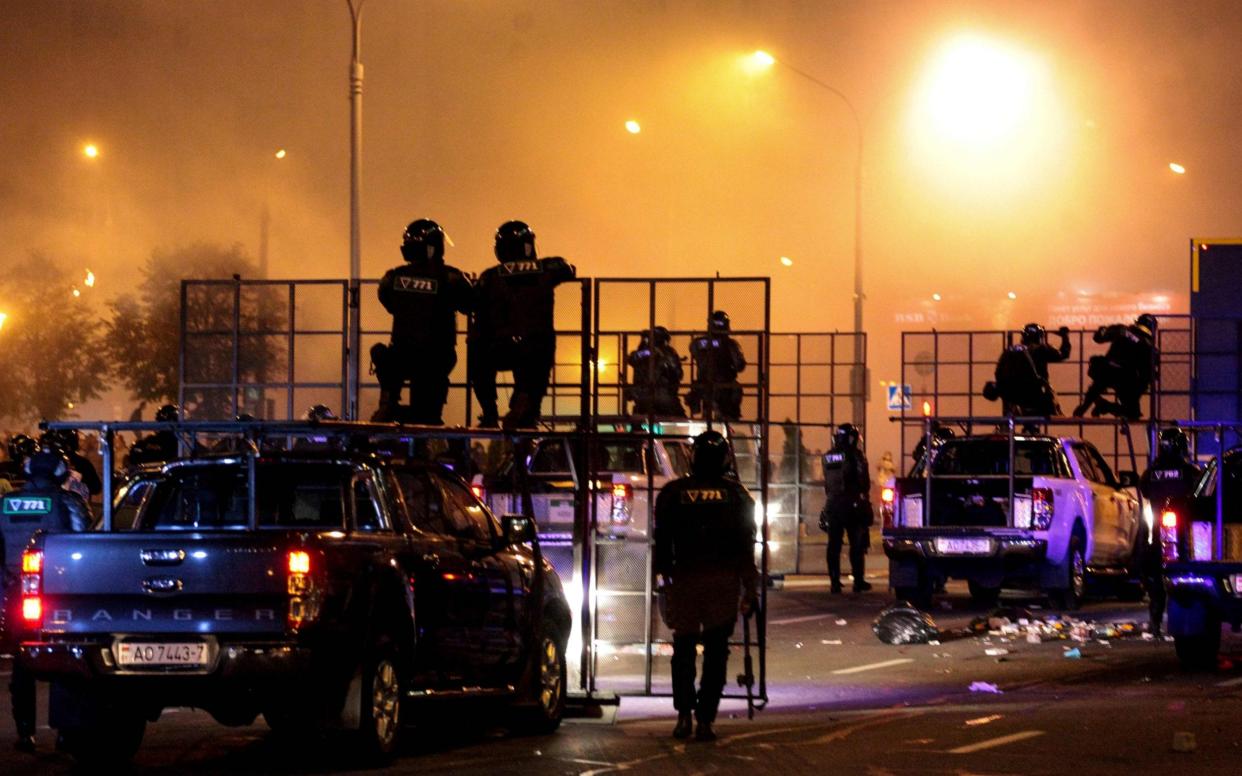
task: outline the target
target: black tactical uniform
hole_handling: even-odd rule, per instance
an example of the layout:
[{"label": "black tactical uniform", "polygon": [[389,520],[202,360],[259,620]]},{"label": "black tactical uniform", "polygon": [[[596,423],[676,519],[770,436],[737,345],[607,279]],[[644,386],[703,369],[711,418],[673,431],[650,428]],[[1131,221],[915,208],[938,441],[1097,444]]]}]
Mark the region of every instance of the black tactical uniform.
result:
[{"label": "black tactical uniform", "polygon": [[[20,587],[22,554],[35,531],[41,529],[49,531],[86,531],[92,522],[89,505],[78,495],[62,487],[69,475],[69,466],[66,458],[56,451],[41,451],[29,458],[26,465],[29,478],[21,490],[4,496],[0,509],[0,536],[3,540],[5,619],[10,624],[5,635],[5,641],[17,641],[18,635],[16,624],[21,622]],[[15,661],[10,686],[19,749],[33,752],[36,724],[35,681],[19,661]]]},{"label": "black tactical uniform", "polygon": [[1057,416],[1061,410],[1054,391],[1048,379],[1050,363],[1063,361],[1070,356],[1071,348],[1066,327],[1060,330],[1061,343],[1059,348],[1054,348],[1047,342],[1044,327],[1034,323],[1024,326],[1021,343],[1010,346],[999,356],[994,375],[995,381],[985,386],[984,397],[990,400],[1001,399],[1004,414],[1012,416]]},{"label": "black tactical uniform", "polygon": [[[717,432],[709,431],[694,439],[693,475],[672,481],[662,488],[655,506],[654,569],[662,578],[662,616],[673,633],[672,680],[675,706],[680,717],[673,735],[683,739],[690,734],[692,712],[699,722],[696,737],[707,741],[715,738],[712,727],[726,680],[729,641],[739,612],[739,593],[742,613],[749,614],[757,601],[759,577],[754,558],[755,540],[754,501],[744,486],[728,474],[731,454],[727,440]],[[704,654],[702,676],[697,695],[695,689],[696,643],[702,642]]]},{"label": "black tactical uniform", "polygon": [[38,451],[38,443],[28,435],[18,433],[9,440],[7,447],[8,460],[0,462],[0,477],[8,481],[12,489],[18,489],[25,483],[24,461]]},{"label": "black tactical uniform", "polygon": [[1149,597],[1149,612],[1152,629],[1157,636],[1161,634],[1166,602],[1166,593],[1163,577],[1163,549],[1161,539],[1161,519],[1163,511],[1170,509],[1186,520],[1190,498],[1202,474],[1202,469],[1193,462],[1185,432],[1175,427],[1161,431],[1157,456],[1141,477],[1139,488],[1151,511],[1153,518],[1153,526],[1141,560],[1143,583]]},{"label": "black tactical uniform", "polygon": [[844,424],[838,428],[834,436],[834,446],[823,458],[824,482],[826,501],[821,518],[821,528],[828,533],[827,561],[832,593],[842,592],[840,561],[843,539],[848,536],[850,561],[854,592],[864,592],[872,587],[865,579],[865,555],[869,545],[869,530],[874,518],[869,498],[870,492],[869,468],[865,455],[859,448],[859,433],[852,424]]},{"label": "black tactical uniform", "polygon": [[[1155,346],[1156,318],[1149,314],[1142,314],[1131,325],[1117,324],[1099,328],[1092,338],[1097,343],[1109,343],[1109,348],[1105,355],[1091,357],[1089,364],[1088,374],[1092,381],[1081,403],[1074,411],[1074,416],[1081,417],[1090,409],[1093,417],[1109,414],[1134,421],[1142,417],[1141,398],[1148,390],[1158,372],[1159,354]],[[1105,391],[1110,389],[1115,393],[1115,401],[1109,401],[1102,398]]]},{"label": "black tactical uniform", "polygon": [[740,420],[743,391],[736,377],[746,368],[747,363],[740,346],[729,334],[730,328],[729,316],[723,311],[712,312],[708,333],[695,338],[691,343],[690,352],[695,364],[695,378],[686,399],[692,413],[701,411],[706,420],[716,419],[730,421]]},{"label": "black tactical uniform", "polygon": [[[43,449],[56,449],[65,455],[70,464],[71,472],[70,487],[89,501],[91,497],[98,495],[102,492],[102,482],[97,470],[92,462],[80,453],[80,436],[76,430],[47,431],[41,441]],[[78,477],[72,477],[75,472]]]},{"label": "black tactical uniform", "polygon": [[637,415],[651,415],[667,417],[686,417],[677,392],[684,374],[680,356],[672,346],[669,332],[665,327],[657,326],[654,330],[654,345],[649,334],[644,331],[638,348],[628,356],[627,361],[632,370],[632,381],[626,388],[626,398],[634,402],[633,413]]},{"label": "black tactical uniform", "polygon": [[[126,460],[126,467],[131,468],[150,463],[162,463],[177,459],[179,452],[179,443],[176,434],[170,430],[161,430],[136,441],[130,450]],[[158,422],[179,422],[181,413],[177,405],[165,404],[157,412],[154,419]]]},{"label": "black tactical uniform", "polygon": [[498,371],[513,371],[514,388],[505,422],[506,428],[531,427],[538,422],[555,358],[554,291],[558,284],[575,279],[576,269],[560,257],[538,258],[535,249],[535,235],[524,222],[511,221],[501,225],[495,236],[495,254],[500,263],[481,273],[475,288],[475,315],[469,338],[469,372],[475,395],[482,411],[481,426],[494,427],[498,422],[496,375]]},{"label": "black tactical uniform", "polygon": [[[372,362],[381,388],[379,406],[372,417],[374,421],[407,420],[416,424],[440,425],[449,387],[449,376],[456,363],[456,313],[470,313],[472,291],[469,279],[458,269],[444,264],[444,231],[434,221],[420,219],[411,223],[404,233],[401,251],[407,263],[388,271],[380,281],[378,299],[393,317],[390,345],[376,344],[371,351]],[[407,380],[410,384],[410,412],[403,418],[399,404],[402,387]]]}]

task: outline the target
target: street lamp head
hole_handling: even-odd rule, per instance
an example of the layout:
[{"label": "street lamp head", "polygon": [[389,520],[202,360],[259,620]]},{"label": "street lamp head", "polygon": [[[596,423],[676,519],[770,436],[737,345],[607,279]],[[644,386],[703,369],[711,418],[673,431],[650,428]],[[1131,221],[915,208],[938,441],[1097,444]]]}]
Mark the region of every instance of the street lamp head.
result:
[{"label": "street lamp head", "polygon": [[4,324],[7,319],[7,313],[0,312],[0,330],[4,330],[3,329]]},{"label": "street lamp head", "polygon": [[281,148],[275,152],[275,158],[279,160],[284,159],[287,154],[285,149]]},{"label": "street lamp head", "polygon": [[742,62],[743,68],[748,72],[752,74],[757,74],[771,68],[777,61],[775,57],[766,51],[761,50],[757,50],[752,53],[745,56]]},{"label": "street lamp head", "polygon": [[85,157],[89,159],[94,159],[98,157],[100,152],[97,146],[92,143],[88,143],[83,147],[82,152]]},{"label": "street lamp head", "polygon": [[626,121],[624,126],[627,132],[631,134],[639,134],[641,131],[641,124],[636,120],[631,119]]},{"label": "street lamp head", "polygon": [[1185,174],[1186,169],[1183,165],[1176,162],[1170,162],[1168,166],[1171,171],[1176,174],[1181,175]]}]

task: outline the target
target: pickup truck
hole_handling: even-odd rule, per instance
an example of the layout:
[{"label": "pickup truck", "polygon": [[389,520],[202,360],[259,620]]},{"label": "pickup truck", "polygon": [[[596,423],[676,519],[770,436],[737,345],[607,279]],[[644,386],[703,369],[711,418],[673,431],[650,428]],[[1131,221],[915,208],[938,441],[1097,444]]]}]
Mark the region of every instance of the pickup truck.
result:
[{"label": "pickup truck", "polygon": [[929,457],[925,454],[908,477],[898,478],[892,491],[883,494],[883,546],[890,563],[890,584],[898,598],[928,606],[933,590],[949,578],[967,579],[972,600],[985,605],[995,602],[1002,587],[1019,587],[1046,592],[1059,608],[1076,609],[1086,595],[1089,574],[1120,581],[1124,596],[1137,600],[1143,595],[1137,568],[1148,533],[1137,498],[1137,475],[1128,471],[1115,476],[1102,455],[1090,442],[1068,437],[1017,435],[1012,444],[1013,474],[1010,478],[1011,445],[1008,434],[959,437],[942,442]]},{"label": "pickup truck", "polygon": [[[1214,669],[1220,647],[1222,623],[1229,623],[1235,630],[1242,626],[1242,447],[1224,452],[1219,477],[1217,458],[1209,461],[1188,503],[1180,505],[1152,504],[1153,510],[1158,517],[1168,593],[1168,632],[1174,638],[1176,652],[1181,664],[1189,670]],[[1218,488],[1221,510],[1217,522]],[[1220,535],[1220,553],[1217,546],[1218,530]]]},{"label": "pickup truck", "polygon": [[362,452],[296,451],[188,459],[142,469],[117,489],[112,532],[36,534],[23,558],[21,660],[38,678],[53,682],[49,716],[67,748],[81,761],[114,763],[129,759],[139,748],[145,727],[169,707],[201,707],[226,726],[248,725],[261,713],[272,730],[298,735],[320,728],[343,728],[366,759],[387,760],[415,707],[442,699],[482,699],[509,704],[515,728],[549,732],[561,722],[566,692],[565,648],[572,619],[556,572],[543,558],[530,520],[517,516],[498,521],[460,478],[436,464],[388,459]]}]

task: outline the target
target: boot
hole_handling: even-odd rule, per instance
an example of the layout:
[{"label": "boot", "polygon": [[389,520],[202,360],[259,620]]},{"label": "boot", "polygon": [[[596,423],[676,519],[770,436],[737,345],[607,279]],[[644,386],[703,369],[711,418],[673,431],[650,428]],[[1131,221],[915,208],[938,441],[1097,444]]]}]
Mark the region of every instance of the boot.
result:
[{"label": "boot", "polygon": [[717,736],[714,731],[711,722],[699,720],[695,733],[695,740],[702,742],[709,742],[717,740]]},{"label": "boot", "polygon": [[691,713],[687,712],[680,712],[678,718],[678,720],[672,734],[674,738],[684,740],[691,736],[693,728],[693,719]]},{"label": "boot", "polygon": [[838,579],[833,579],[830,584],[830,593],[834,595],[840,595],[843,591],[843,587],[841,581]]},{"label": "boot", "polygon": [[381,388],[379,400],[377,408],[371,417],[371,422],[381,423],[382,422],[393,422],[396,418],[398,403],[393,393],[385,389]]},{"label": "boot", "polygon": [[872,585],[861,578],[856,578],[853,585],[853,591],[856,593],[861,593],[869,591],[872,589]]}]

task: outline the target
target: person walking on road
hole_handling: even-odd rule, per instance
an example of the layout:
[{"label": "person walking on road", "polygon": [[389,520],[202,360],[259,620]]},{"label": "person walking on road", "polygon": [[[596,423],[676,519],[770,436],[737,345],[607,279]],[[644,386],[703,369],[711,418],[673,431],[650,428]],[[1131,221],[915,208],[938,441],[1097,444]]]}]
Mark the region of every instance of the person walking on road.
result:
[{"label": "person walking on road", "polygon": [[[655,506],[654,563],[661,590],[661,614],[673,633],[672,677],[674,704],[679,716],[672,735],[679,739],[715,740],[713,726],[726,680],[729,640],[734,630],[739,612],[747,617],[757,608],[759,575],[755,562],[754,501],[745,487],[731,473],[732,449],[720,433],[708,430],[694,439],[692,475],[669,482],[660,492]],[[696,646],[703,645],[703,665],[699,689],[695,690]]]},{"label": "person walking on road", "polygon": [[834,446],[823,458],[824,482],[826,501],[821,517],[821,529],[828,533],[827,560],[832,594],[840,594],[843,590],[841,580],[840,556],[844,540],[848,539],[854,593],[869,591],[872,587],[865,579],[865,555],[869,545],[869,530],[874,520],[870,498],[869,465],[860,447],[861,437],[856,427],[847,423],[839,426],[834,435]]}]

